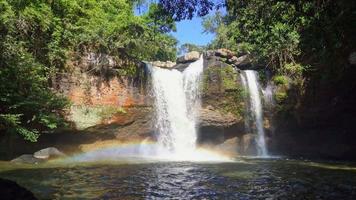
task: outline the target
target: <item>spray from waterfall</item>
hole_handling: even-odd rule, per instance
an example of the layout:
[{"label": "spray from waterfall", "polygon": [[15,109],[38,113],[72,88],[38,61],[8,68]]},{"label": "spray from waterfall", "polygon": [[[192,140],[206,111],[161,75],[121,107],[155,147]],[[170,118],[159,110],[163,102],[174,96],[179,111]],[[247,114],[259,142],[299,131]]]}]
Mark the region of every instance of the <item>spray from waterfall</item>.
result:
[{"label": "spray from waterfall", "polygon": [[[245,70],[241,75],[242,83],[246,90],[248,90],[249,98],[249,109],[247,113],[251,116],[247,117],[246,116],[247,121],[245,121],[246,129],[249,131],[254,130],[257,134],[257,144],[258,156],[268,156],[267,148],[266,147],[265,134],[263,124],[263,112],[261,99],[260,94],[260,90],[261,90],[258,82],[257,75],[256,71],[250,70]],[[248,119],[252,118],[253,123]]]}]

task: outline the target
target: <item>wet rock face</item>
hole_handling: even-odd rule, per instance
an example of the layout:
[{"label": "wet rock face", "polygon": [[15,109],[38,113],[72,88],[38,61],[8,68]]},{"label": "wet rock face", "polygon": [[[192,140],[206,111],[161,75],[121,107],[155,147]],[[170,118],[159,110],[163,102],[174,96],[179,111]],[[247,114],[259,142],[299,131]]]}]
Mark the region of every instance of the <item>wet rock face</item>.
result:
[{"label": "wet rock face", "polygon": [[210,106],[206,107],[208,108],[204,108],[200,110],[199,115],[200,113],[199,120],[201,121],[200,126],[207,126],[224,127],[228,127],[233,125],[239,122],[239,121],[232,113],[228,113],[224,114],[217,110],[215,110]]},{"label": "wet rock face", "polygon": [[235,138],[228,139],[224,142],[223,143],[216,146],[217,150],[218,150],[225,153],[235,155],[233,154],[237,155],[238,153],[239,148],[240,144],[240,141],[238,137],[233,137]]},{"label": "wet rock face", "polygon": [[256,138],[257,136],[253,134],[244,134],[241,140],[240,147],[240,153],[243,155],[257,155],[257,143],[256,145],[257,138]]},{"label": "wet rock face", "polygon": [[119,113],[113,116],[102,123],[92,127],[86,129],[86,131],[96,135],[110,135],[114,138],[109,139],[116,139],[122,141],[134,141],[143,140],[147,138],[154,138],[153,118],[154,112],[152,107],[130,107],[132,108],[127,108],[125,113]]}]

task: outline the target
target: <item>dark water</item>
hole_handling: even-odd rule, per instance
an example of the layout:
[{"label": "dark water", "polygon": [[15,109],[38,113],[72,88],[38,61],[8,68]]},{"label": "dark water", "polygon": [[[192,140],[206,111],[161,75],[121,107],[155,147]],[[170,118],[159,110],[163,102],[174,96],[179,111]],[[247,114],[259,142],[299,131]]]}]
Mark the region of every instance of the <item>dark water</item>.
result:
[{"label": "dark water", "polygon": [[356,165],[343,163],[320,163],[291,160],[268,160],[248,159],[241,162],[233,163],[197,163],[181,162],[126,164],[93,164],[65,166],[41,166],[33,168],[11,167],[0,164],[0,177],[14,180],[34,193],[40,199],[175,199],[330,199],[334,200],[343,199],[356,199]]}]

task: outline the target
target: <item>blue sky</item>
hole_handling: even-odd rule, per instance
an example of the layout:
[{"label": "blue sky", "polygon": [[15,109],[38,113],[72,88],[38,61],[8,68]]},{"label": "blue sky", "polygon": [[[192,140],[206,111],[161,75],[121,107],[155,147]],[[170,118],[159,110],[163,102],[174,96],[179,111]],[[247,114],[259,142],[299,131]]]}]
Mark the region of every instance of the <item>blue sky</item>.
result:
[{"label": "blue sky", "polygon": [[[200,17],[195,17],[191,20],[185,20],[178,22],[176,22],[176,26],[177,30],[178,31],[170,33],[179,41],[178,47],[183,44],[188,43],[199,45],[205,45],[211,42],[214,38],[214,34],[208,33],[203,33],[204,30],[202,24],[202,18]],[[148,5],[142,5],[140,9],[135,9],[135,13],[136,15],[140,15],[144,13],[148,9]]]},{"label": "blue sky", "polygon": [[186,43],[190,43],[198,45],[205,45],[212,41],[214,37],[214,35],[210,33],[203,33],[202,20],[202,18],[198,17],[196,17],[191,20],[185,20],[176,23],[177,30],[176,32],[172,32],[172,35],[178,39],[179,41],[179,45]]}]

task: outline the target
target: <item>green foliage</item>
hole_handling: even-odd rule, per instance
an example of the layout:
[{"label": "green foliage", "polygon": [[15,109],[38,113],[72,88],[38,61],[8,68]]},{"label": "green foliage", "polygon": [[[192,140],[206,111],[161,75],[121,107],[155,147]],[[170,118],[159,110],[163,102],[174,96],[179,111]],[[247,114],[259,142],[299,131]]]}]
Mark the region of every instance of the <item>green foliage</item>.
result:
[{"label": "green foliage", "polygon": [[278,92],[276,93],[275,94],[275,100],[278,102],[276,103],[281,103],[286,100],[288,96],[286,92]]},{"label": "green foliage", "polygon": [[[216,33],[216,38],[209,46],[213,48],[228,48],[239,53],[247,53],[251,54],[255,62],[266,65],[277,73],[287,75],[296,78],[301,76],[311,66],[316,70],[316,65],[320,65],[322,62],[327,65],[334,61],[330,58],[336,57],[338,51],[342,51],[341,46],[349,49],[355,44],[354,35],[356,34],[355,29],[350,28],[355,26],[355,3],[348,0],[334,1],[306,1],[302,0],[294,1],[273,0],[269,1],[259,0],[254,0],[246,1],[240,0],[234,1],[226,0],[228,14],[224,17],[218,11],[214,17],[206,17],[203,23],[206,31]],[[328,73],[338,72],[336,69],[331,67]],[[320,70],[326,71],[326,68]]]},{"label": "green foliage", "polygon": [[279,85],[287,85],[288,83],[288,78],[286,76],[280,75],[278,76],[273,77],[273,80],[274,84]]},{"label": "green foliage", "polygon": [[236,90],[238,88],[237,81],[237,76],[238,76],[236,71],[234,70],[232,66],[226,66],[228,67],[221,68],[220,71],[222,79],[222,82],[224,90]]},{"label": "green foliage", "polygon": [[279,72],[282,74],[289,75],[287,76],[294,77],[301,77],[304,71],[305,71],[309,68],[300,64],[292,63],[287,63],[281,68]]},{"label": "green foliage", "polygon": [[63,124],[63,120],[61,116],[60,111],[69,103],[66,99],[55,94],[48,88],[48,68],[35,60],[32,55],[25,50],[23,43],[13,40],[11,35],[6,35],[4,39],[0,41],[0,46],[3,52],[0,56],[0,83],[0,109],[1,113],[0,130],[10,133],[16,132],[21,135],[27,140],[36,141],[41,130],[56,128],[59,124]]},{"label": "green foliage", "polygon": [[179,49],[179,54],[182,55],[189,52],[194,51],[198,51],[196,52],[203,53],[206,49],[206,47],[204,46],[197,45],[189,43],[184,43],[186,44],[181,45]]},{"label": "green foliage", "polygon": [[166,32],[175,31],[175,23],[171,15],[156,4],[152,4],[148,12],[141,16],[135,16],[133,8],[143,1],[114,0],[66,0],[46,1],[0,0],[0,132],[17,133],[21,135],[27,140],[36,141],[40,133],[65,125],[63,117],[63,113],[69,104],[67,99],[56,94],[52,87],[52,80],[57,80],[58,73],[69,72],[68,61],[75,61],[82,56],[88,53],[112,56],[119,66],[114,70],[121,75],[131,75],[136,73],[135,61],[140,60],[174,60],[176,55],[176,40]]},{"label": "green foliage", "polygon": [[268,64],[271,66],[283,66],[284,63],[293,61],[295,56],[297,56],[300,52],[298,48],[300,36],[299,37],[298,31],[302,25],[298,20],[298,14],[294,6],[290,3],[276,0],[272,1],[252,0],[252,1],[237,3],[235,8],[229,7],[235,11],[229,13],[236,13],[236,16],[228,16],[224,18],[218,15],[217,17],[224,19],[220,21],[220,25],[214,30],[217,34],[217,39],[213,44],[219,47],[225,47],[243,53],[249,53],[253,55],[256,62],[263,62]]}]

